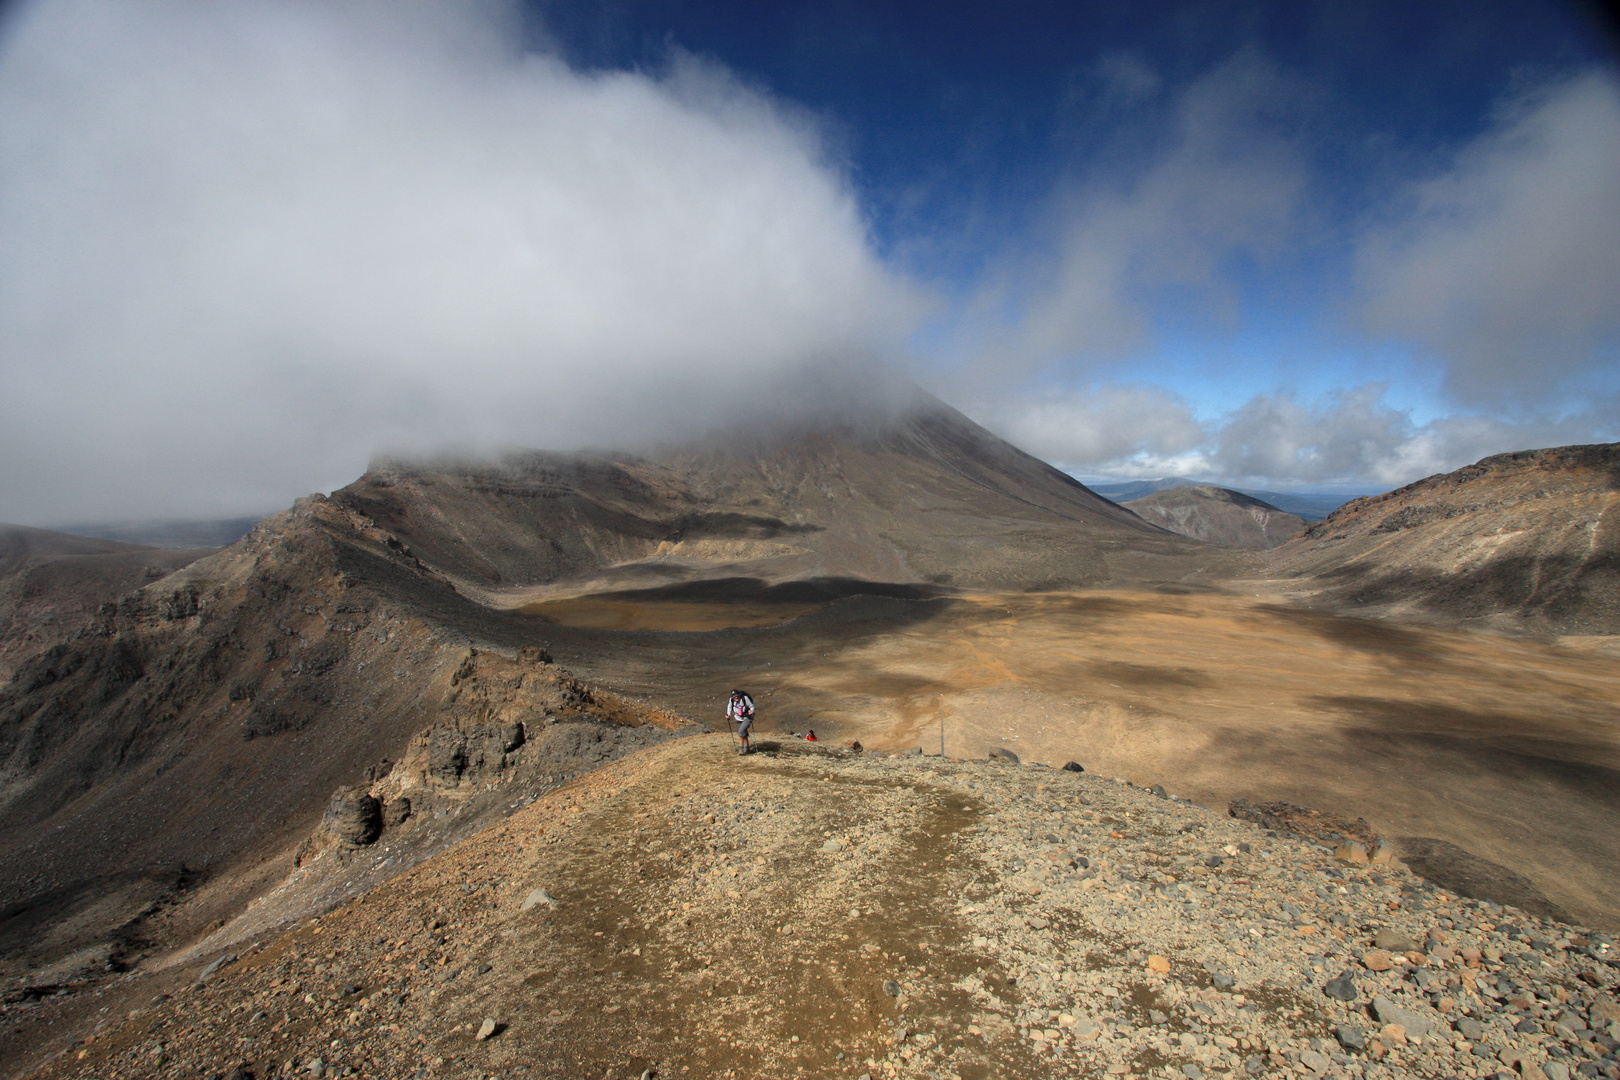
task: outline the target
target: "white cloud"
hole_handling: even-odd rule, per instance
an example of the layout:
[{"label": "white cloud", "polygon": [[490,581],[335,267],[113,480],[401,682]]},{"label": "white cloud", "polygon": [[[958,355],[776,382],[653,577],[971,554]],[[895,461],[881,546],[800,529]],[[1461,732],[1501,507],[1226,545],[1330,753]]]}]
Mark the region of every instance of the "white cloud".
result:
[{"label": "white cloud", "polygon": [[1183,400],[1161,387],[1105,384],[1081,391],[1048,392],[1021,399],[1002,399],[979,417],[1003,436],[1070,471],[1120,478],[1183,476],[1246,486],[1279,487],[1323,485],[1393,488],[1435,473],[1450,471],[1496,452],[1614,439],[1618,401],[1595,402],[1590,410],[1571,416],[1540,416],[1516,422],[1474,413],[1445,416],[1420,424],[1384,401],[1385,386],[1368,384],[1333,393],[1320,402],[1305,402],[1286,392],[1257,394],[1235,411],[1202,423]]},{"label": "white cloud", "polygon": [[1615,401],[1595,402],[1584,412],[1564,416],[1541,414],[1514,420],[1484,414],[1458,413],[1415,424],[1408,412],[1383,402],[1384,385],[1368,384],[1335,392],[1319,403],[1303,403],[1289,393],[1260,394],[1222,420],[1209,452],[1212,469],[1227,477],[1281,483],[1363,484],[1392,488],[1437,473],[1451,471],[1488,455],[1524,449],[1602,441],[1616,437]]},{"label": "white cloud", "polygon": [[1372,385],[1332,395],[1325,405],[1312,408],[1301,403],[1288,393],[1258,395],[1223,421],[1210,456],[1219,471],[1227,475],[1322,481],[1364,477],[1384,481],[1383,466],[1389,450],[1403,441],[1411,427],[1407,414],[1379,405],[1385,387]]},{"label": "white cloud", "polygon": [[[1369,350],[1391,335],[1418,346],[1417,388],[1437,369],[1448,396],[1430,400],[1446,415],[1420,423],[1388,404],[1383,385],[1349,386],[1313,402],[1277,388],[1278,372],[1269,360],[1234,361],[1223,377],[1251,396],[1242,408],[1199,422],[1193,404],[1154,382],[1168,311],[1196,357],[1199,343],[1226,343],[1243,321],[1240,263],[1274,263],[1305,275],[1301,293],[1332,284],[1341,256],[1327,203],[1345,199],[1324,172],[1323,147],[1347,151],[1344,132],[1301,133],[1326,115],[1306,88],[1253,53],[1241,54],[1175,93],[1166,118],[1146,116],[1145,156],[1105,161],[1100,176],[1056,195],[1051,260],[1006,271],[984,290],[962,327],[958,375],[993,428],[1071,470],[1120,477],[1181,475],[1268,486],[1311,484],[1395,486],[1505,451],[1616,438],[1612,375],[1620,347],[1620,92],[1609,74],[1587,73],[1523,93],[1440,169],[1397,185],[1375,215],[1349,229],[1360,315]],[[1027,389],[1035,372],[1079,390]],[[1129,82],[1133,65],[1113,59],[1102,73]],[[1274,291],[1287,296],[1291,283],[1272,280]],[[1286,307],[1266,314],[1300,318]]]},{"label": "white cloud", "polygon": [[1142,55],[1133,51],[1121,50],[1108,52],[1099,57],[1093,66],[1092,73],[1102,86],[1107,100],[1127,104],[1153,97],[1163,85],[1161,77]]},{"label": "white cloud", "polygon": [[[1154,305],[1165,289],[1177,289],[1178,305],[1218,324],[1236,325],[1239,298],[1229,273],[1234,258],[1266,259],[1280,253],[1301,228],[1310,174],[1296,127],[1303,88],[1259,55],[1244,51],[1180,90],[1164,120],[1126,116],[1123,127],[1164,125],[1159,138],[1143,138],[1149,148],[1128,163],[1112,162],[1098,175],[1077,182],[1054,195],[1047,258],[1033,258],[1027,245],[1011,255],[961,320],[955,338],[965,366],[991,369],[995,374],[1116,361],[1154,347]],[[1119,56],[1104,58],[1103,75],[1146,92],[1148,71]]]},{"label": "white cloud", "polygon": [[1040,457],[1070,467],[1108,463],[1118,468],[1124,462],[1150,471],[1204,443],[1207,433],[1185,401],[1163,388],[1134,385],[1104,384],[1081,390],[1049,391],[1014,400],[1003,400],[984,412],[979,418],[1018,446]]},{"label": "white cloud", "polygon": [[0,521],[266,509],[314,486],[347,482],[379,445],[616,445],[714,423],[785,375],[894,349],[916,318],[917,297],[872,255],[857,203],[805,119],[706,63],[677,55],[668,74],[577,74],[553,57],[517,53],[503,6],[255,0],[215,5],[156,0],[135,4],[58,0],[16,15],[0,56],[0,454]]},{"label": "white cloud", "polygon": [[1444,361],[1447,390],[1465,402],[1549,401],[1615,358],[1620,328],[1620,88],[1610,73],[1591,71],[1523,94],[1504,107],[1491,128],[1458,151],[1442,170],[1414,181],[1396,194],[1382,221],[1361,239],[1358,254],[1364,324],[1370,331],[1416,342]]}]

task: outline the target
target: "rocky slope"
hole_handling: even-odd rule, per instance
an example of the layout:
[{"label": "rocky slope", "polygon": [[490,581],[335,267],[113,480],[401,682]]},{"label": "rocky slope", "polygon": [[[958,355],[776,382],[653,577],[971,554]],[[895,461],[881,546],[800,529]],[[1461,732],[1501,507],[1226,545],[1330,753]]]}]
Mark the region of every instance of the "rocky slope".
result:
[{"label": "rocky slope", "polygon": [[[335,790],[351,789],[416,806],[408,851],[389,851],[392,833],[380,844],[352,844],[351,879],[382,861],[423,858],[467,826],[508,810],[513,799],[664,735],[682,723],[676,716],[588,685],[552,664],[543,650],[508,638],[503,652],[480,652],[468,632],[483,612],[373,524],[317,496],[257,528],[247,539],[108,604],[72,637],[24,661],[0,695],[0,969],[59,968],[64,979],[86,970],[116,970],[189,937],[285,878],[321,821]],[[310,883],[301,902],[318,903],[323,885]]]},{"label": "rocky slope", "polygon": [[165,549],[78,536],[25,527],[0,524],[0,685],[5,682],[21,659],[74,635],[104,605],[207,554],[207,549]]},{"label": "rocky slope", "polygon": [[1145,520],[1183,536],[1209,543],[1253,550],[1266,550],[1283,544],[1306,525],[1305,519],[1237,491],[1214,486],[1183,486],[1165,489],[1122,504]]},{"label": "rocky slope", "polygon": [[1615,949],[1605,936],[1459,895],[1343,838],[1353,824],[1318,820],[1302,834],[1271,829],[1102,777],[1025,765],[817,751],[798,741],[738,759],[724,736],[703,736],[644,751],[572,783],[355,902],[277,934],[112,985],[29,1000],[11,993],[0,1043],[11,1075],[96,1078],[267,1077],[864,1077],[1119,1076],[1436,1077],[1508,1074],[1535,1080],[1616,1074],[1620,1027]]},{"label": "rocky slope", "polygon": [[1431,614],[1504,628],[1526,626],[1570,634],[1618,634],[1620,625],[1620,443],[1526,451],[1493,456],[1451,473],[1433,476],[1384,495],[1355,500],[1309,528],[1274,554],[1274,567],[1312,583],[1322,599],[1383,614]]}]

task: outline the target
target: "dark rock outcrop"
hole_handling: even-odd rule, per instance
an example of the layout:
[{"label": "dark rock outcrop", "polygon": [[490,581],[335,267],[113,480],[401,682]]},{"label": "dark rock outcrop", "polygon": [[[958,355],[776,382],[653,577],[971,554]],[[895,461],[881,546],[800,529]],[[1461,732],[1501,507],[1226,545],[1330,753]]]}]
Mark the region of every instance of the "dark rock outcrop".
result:
[{"label": "dark rock outcrop", "polygon": [[378,800],[363,790],[356,788],[343,788],[334,793],[323,816],[323,827],[332,837],[347,845],[358,847],[372,844],[381,833],[384,821],[382,807]]},{"label": "dark rock outcrop", "polygon": [[1363,817],[1353,821],[1283,801],[1277,801],[1254,804],[1242,799],[1233,799],[1228,806],[1229,816],[1256,824],[1266,829],[1307,837],[1325,843],[1333,844],[1354,840],[1370,848],[1378,843],[1379,837]]}]

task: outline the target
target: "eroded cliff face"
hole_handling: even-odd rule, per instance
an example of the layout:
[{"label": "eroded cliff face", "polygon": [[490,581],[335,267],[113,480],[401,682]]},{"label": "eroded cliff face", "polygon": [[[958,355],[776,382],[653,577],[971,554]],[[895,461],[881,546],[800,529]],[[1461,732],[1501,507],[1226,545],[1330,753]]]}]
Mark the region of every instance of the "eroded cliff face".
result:
[{"label": "eroded cliff face", "polygon": [[[0,907],[0,964],[96,948],[102,964],[171,944],[233,910],[326,846],[323,814],[339,788],[389,804],[415,796],[420,822],[496,783],[540,790],[567,774],[668,735],[680,718],[590,686],[557,667],[540,645],[495,652],[474,645],[466,627],[480,612],[395,536],[351,510],[316,496],[258,527],[243,541],[106,605],[73,635],[22,663],[0,695]],[[338,815],[339,850],[369,847],[352,812]],[[413,843],[413,859],[435,848],[439,831],[424,823]]]},{"label": "eroded cliff face", "polygon": [[1274,568],[1312,580],[1326,600],[1397,614],[1433,614],[1503,628],[1525,627],[1567,634],[1620,634],[1620,443],[1526,451],[1494,456],[1452,473],[1434,476],[1387,494],[1351,501],[1274,553]]}]

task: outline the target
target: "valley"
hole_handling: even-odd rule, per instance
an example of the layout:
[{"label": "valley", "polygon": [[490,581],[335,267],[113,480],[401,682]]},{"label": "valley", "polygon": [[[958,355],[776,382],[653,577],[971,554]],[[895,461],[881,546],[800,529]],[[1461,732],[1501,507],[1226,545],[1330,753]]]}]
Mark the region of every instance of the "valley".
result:
[{"label": "valley", "polygon": [[[1262,805],[1324,844],[1379,837],[1436,891],[1596,934],[1620,929],[1620,691],[1612,446],[1517,454],[1340,509],[1269,552],[1203,543],[1159,529],[934,402],[903,418],[670,449],[656,457],[521,452],[492,461],[380,462],[349,488],[304,499],[218,552],[95,549],[125,576],[83,577],[74,591],[14,590],[34,605],[65,595],[77,614],[18,652],[0,703],[0,971],[11,988],[0,1055],[19,1077],[83,1041],[94,1003],[132,1013],[141,997],[214,959],[250,953],[344,904],[376,910],[389,928],[344,930],[339,953],[365,965],[400,951],[410,898],[397,883],[477,857],[493,890],[530,875],[490,843],[502,836],[528,852],[529,818],[591,803],[593,786],[677,761],[711,825],[740,803],[722,717],[724,694],[739,685],[755,695],[768,759],[798,770],[800,751],[828,754],[827,769],[956,769],[971,792],[988,756],[1018,777],[1003,795],[1020,800],[1067,761],[1093,781],[1225,823],[1227,806]],[[601,858],[587,891],[617,893],[667,836],[650,791],[632,786],[576,858]],[[922,863],[898,857],[864,864],[876,907],[922,919]],[[824,1067],[692,1035],[705,1070],[757,1065],[771,1076]],[[973,849],[983,872],[939,889],[1010,889],[1005,846]],[[839,1037],[875,1064],[897,1042],[872,1013]],[[466,1076],[462,1054],[414,1052],[365,1065]],[[950,929],[925,939],[956,981],[983,975]],[[547,1015],[559,1047],[584,1046],[587,1016],[561,1007]],[[1294,1027],[1246,1039],[1285,1060],[1316,1037]],[[147,1076],[139,1042],[125,1041],[115,1076]],[[997,1056],[962,1044],[950,1067],[965,1075]],[[1114,832],[1087,827],[1086,858],[1108,858]],[[295,1066],[243,1056],[245,1076],[289,1075]],[[153,1076],[204,1067],[190,1042]],[[1335,930],[1346,943],[1381,921],[1371,908]],[[432,1011],[403,1017],[411,1039],[432,1044]],[[799,812],[854,812],[784,787]],[[834,981],[798,990],[807,1008],[841,992]],[[493,927],[485,962],[519,963]],[[79,542],[27,535],[30,550],[75,550]],[[726,929],[694,963],[743,944]],[[861,820],[863,844],[883,836],[882,817]],[[299,1042],[296,1070],[311,1071],[315,1045]],[[1066,913],[1080,941],[1100,926]],[[597,992],[571,972],[566,995]],[[922,945],[873,942],[888,957]]]},{"label": "valley", "polygon": [[657,693],[687,714],[714,723],[730,685],[743,685],[759,700],[764,732],[815,731],[818,738],[888,752],[939,751],[942,718],[947,756],[978,759],[996,747],[1055,766],[1071,760],[1220,809],[1233,799],[1285,800],[1371,823],[1381,836],[1438,837],[1536,880],[1557,908],[1601,926],[1620,927],[1620,867],[1613,844],[1620,827],[1620,642],[1571,645],[1395,624],[1310,611],[1290,602],[1291,583],[1262,577],[1227,589],[1174,587],[1031,594],[986,594],[919,601],[845,601],[771,630],[673,632],[680,612],[645,602],[634,615],[661,630],[580,636],[547,627],[550,646],[569,666],[634,693]]}]

